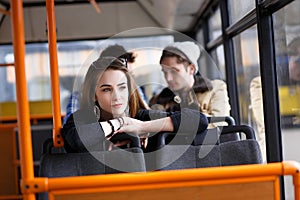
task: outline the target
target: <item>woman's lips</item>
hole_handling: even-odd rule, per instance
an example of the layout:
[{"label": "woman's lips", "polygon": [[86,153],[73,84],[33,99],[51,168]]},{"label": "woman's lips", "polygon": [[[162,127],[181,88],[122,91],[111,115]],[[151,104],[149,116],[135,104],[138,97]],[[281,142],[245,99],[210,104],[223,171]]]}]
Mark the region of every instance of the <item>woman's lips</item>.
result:
[{"label": "woman's lips", "polygon": [[114,108],[121,108],[122,106],[122,104],[115,104],[111,106]]}]

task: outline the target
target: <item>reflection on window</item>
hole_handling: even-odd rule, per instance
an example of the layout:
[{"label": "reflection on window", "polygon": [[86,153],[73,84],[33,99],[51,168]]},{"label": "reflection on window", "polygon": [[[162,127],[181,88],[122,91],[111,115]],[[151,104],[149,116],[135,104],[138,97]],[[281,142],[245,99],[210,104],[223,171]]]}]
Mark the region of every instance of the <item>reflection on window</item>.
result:
[{"label": "reflection on window", "polygon": [[283,127],[289,126],[300,125],[300,19],[299,21],[300,15],[298,9],[300,5],[300,1],[296,1],[275,13],[273,16],[275,31],[274,33],[275,37],[276,65],[278,77],[279,89],[280,106],[281,118],[281,122]]},{"label": "reflection on window", "polygon": [[237,76],[238,89],[240,100],[240,104],[241,122],[248,123],[250,119],[249,117],[251,112],[249,112],[250,101],[249,92],[249,86],[251,81],[254,77],[259,76],[259,56],[258,41],[257,30],[256,26],[251,27],[253,28],[248,29],[238,36],[237,35],[234,39],[235,61]]},{"label": "reflection on window", "polygon": [[204,46],[205,40],[204,42],[203,29],[200,29],[197,31],[196,40],[200,45]]},{"label": "reflection on window", "polygon": [[212,37],[208,39],[213,40],[220,36],[221,36],[222,32],[221,25],[221,19],[220,10],[219,7],[211,17],[209,20],[209,25],[210,37]]},{"label": "reflection on window", "polygon": [[255,8],[255,0],[250,0],[246,1],[240,0],[229,0],[228,5],[229,3],[229,8],[231,16],[231,24],[233,24],[235,23],[243,17],[248,13]]},{"label": "reflection on window", "polygon": [[260,146],[262,154],[263,160],[266,163],[266,144],[265,139],[264,118],[263,114],[262,93],[261,84],[259,56],[258,40],[257,29],[256,25],[238,35],[234,39],[235,61],[237,76],[237,80],[239,101],[240,105],[239,105],[241,117],[241,124],[248,124],[255,129],[256,138]]},{"label": "reflection on window", "polygon": [[214,78],[225,80],[226,78],[225,70],[225,66],[224,49],[222,44],[221,46],[217,46],[219,47],[214,51],[211,53],[212,57],[215,62],[217,67],[219,70],[218,69],[218,74],[215,74],[216,77]]},{"label": "reflection on window", "polygon": [[[299,144],[300,108],[300,64],[299,60],[300,54],[300,15],[299,10],[300,2],[299,0],[295,0],[280,10],[273,14],[274,34],[276,60],[276,64],[280,105],[281,123],[282,130],[281,130],[283,141],[283,160],[293,160],[300,161],[298,152],[300,151]],[[291,190],[292,186],[287,184],[285,190],[286,199],[294,199],[293,194]]]}]

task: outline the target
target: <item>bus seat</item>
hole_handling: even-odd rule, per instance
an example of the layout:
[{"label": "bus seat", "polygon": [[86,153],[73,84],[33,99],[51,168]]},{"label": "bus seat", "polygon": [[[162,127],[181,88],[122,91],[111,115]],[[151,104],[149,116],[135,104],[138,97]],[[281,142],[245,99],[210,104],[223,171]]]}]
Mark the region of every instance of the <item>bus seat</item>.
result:
[{"label": "bus seat", "polygon": [[[233,131],[231,127],[234,127],[231,125],[229,126],[215,127],[206,130],[200,134],[195,135],[187,133],[179,133],[179,134],[168,132],[164,132],[157,134],[157,147],[159,148],[173,141],[172,143],[175,144],[177,143],[182,145],[183,144],[187,144],[187,145],[191,144],[194,146],[196,146],[204,144],[209,145],[213,145],[230,141],[239,141],[240,139],[240,133],[237,131]],[[247,129],[243,130],[248,133]]]},{"label": "bus seat", "polygon": [[231,116],[211,116],[207,117],[209,123],[222,122],[226,122],[228,126],[231,125],[235,125],[236,123],[235,124],[235,119]]},{"label": "bus seat", "polygon": [[[44,153],[40,161],[40,166],[39,177],[55,177],[78,176],[86,175],[105,174],[117,173],[124,172],[137,172],[146,171],[144,158],[142,149],[141,148],[140,141],[138,137],[130,136],[124,133],[122,134],[117,134],[114,138],[114,140],[122,140],[124,139],[131,140],[130,147],[131,148],[123,149],[118,148],[110,151],[86,152],[80,153],[61,153],[53,152],[54,148],[49,140],[46,141],[43,148]],[[113,167],[117,165],[123,167],[118,169]]]},{"label": "bus seat", "polygon": [[[209,116],[211,117],[207,117],[209,123],[226,122],[227,124],[227,126],[234,125],[236,125],[235,120],[232,116]],[[240,137],[239,133],[234,133],[236,134],[231,133],[233,134],[221,134],[220,139],[220,141],[221,143],[231,141],[239,140],[240,138]]]},{"label": "bus seat", "polygon": [[255,138],[254,130],[250,127],[245,125],[235,125],[233,126],[225,126],[219,129],[218,128],[212,129],[217,132],[221,130],[220,134],[236,134],[237,132],[245,134],[246,138],[242,140],[231,141],[219,143],[217,142],[213,144],[212,140],[204,140],[202,144],[197,146],[182,144],[184,145],[166,145],[161,147],[160,152],[156,154],[156,164],[157,169],[165,170],[176,169],[196,168],[203,167],[226,166],[232,165],[251,164],[255,164],[262,163],[262,158],[259,146]]},{"label": "bus seat", "polygon": [[[240,136],[238,133],[232,134],[222,134],[220,137],[220,132],[216,129],[220,129],[218,127],[214,127],[209,129],[205,132],[196,135],[192,135],[188,133],[180,133],[180,135],[168,132],[162,132],[152,135],[151,133],[148,139],[148,144],[146,150],[146,152],[153,152],[172,141],[174,138],[181,144],[185,144],[184,143],[188,145],[192,143],[192,145],[201,145],[203,142],[205,137],[206,143],[207,144],[211,144],[215,145],[216,141],[220,143],[230,141],[240,140]],[[221,122],[225,122],[228,126],[231,125],[235,125],[235,121],[233,117],[229,116],[218,116],[216,117],[207,117],[209,123]],[[149,162],[155,162],[150,159],[151,161]],[[175,138],[175,134],[177,137]],[[174,142],[172,143],[176,143],[176,141]],[[207,142],[212,141],[209,143]]]}]

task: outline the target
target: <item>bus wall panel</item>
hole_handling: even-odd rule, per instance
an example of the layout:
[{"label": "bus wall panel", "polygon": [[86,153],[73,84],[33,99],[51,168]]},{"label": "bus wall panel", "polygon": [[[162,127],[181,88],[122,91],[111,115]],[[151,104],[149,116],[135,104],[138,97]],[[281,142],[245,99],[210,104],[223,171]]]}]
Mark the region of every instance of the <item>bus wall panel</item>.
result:
[{"label": "bus wall panel", "polygon": [[15,146],[14,129],[16,125],[6,126],[5,127],[0,124],[0,178],[0,197],[3,195],[15,195],[19,193],[18,190],[17,173],[15,165],[15,151],[16,147]]},{"label": "bus wall panel", "polygon": [[63,195],[54,195],[55,200],[77,200],[86,199],[84,200],[103,199],[117,200],[124,199],[137,200],[144,199],[142,200],[165,199],[202,199],[211,200],[215,199],[230,200],[238,200],[242,199],[245,200],[262,199],[266,200],[270,199],[276,199],[275,194],[273,181],[267,181],[263,182],[254,182],[237,184],[217,185],[198,186],[190,187],[176,187],[157,189],[131,190],[132,191],[108,192],[98,193]]}]

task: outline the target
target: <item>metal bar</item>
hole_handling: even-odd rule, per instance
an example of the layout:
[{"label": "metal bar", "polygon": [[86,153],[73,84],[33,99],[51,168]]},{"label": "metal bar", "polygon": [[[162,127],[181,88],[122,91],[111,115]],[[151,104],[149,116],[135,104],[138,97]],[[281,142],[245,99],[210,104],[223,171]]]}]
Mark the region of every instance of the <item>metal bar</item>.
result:
[{"label": "metal bar", "polygon": [[291,175],[293,178],[295,198],[299,197],[300,187],[300,177],[299,173],[300,169],[300,163],[295,161],[286,161],[275,163],[232,166],[220,167],[202,168],[179,170],[160,171],[143,173],[131,173],[113,174],[86,176],[50,178],[40,177],[30,180],[26,184],[29,186],[25,193],[30,193],[49,192],[49,198],[56,196],[53,194],[77,194],[101,192],[131,191],[132,192],[140,190],[151,189],[173,188],[184,187],[238,184],[268,182],[274,182],[274,190],[278,197],[275,199],[279,199],[280,194],[279,179],[282,176]]},{"label": "metal bar", "polygon": [[0,8],[0,12],[8,16],[12,15],[11,14],[9,11],[4,9]]},{"label": "metal bar", "polygon": [[[256,0],[257,20],[258,39],[259,43],[259,49],[263,49],[263,51],[259,51],[261,79],[263,100],[263,106],[265,127],[265,131],[267,151],[267,162],[279,162],[283,161],[282,138],[281,129],[279,101],[278,89],[277,74],[275,56],[274,31],[272,18],[272,14],[266,11],[263,7],[259,0]],[[281,177],[281,198],[285,200],[284,185],[284,181]]]},{"label": "metal bar", "polygon": [[293,177],[293,178],[294,189],[295,187],[294,192],[295,199],[300,199],[300,171],[297,172],[299,173],[296,173]]},{"label": "metal bar", "polygon": [[226,30],[229,26],[230,25],[230,21],[228,9],[228,3],[226,0],[222,0],[220,5],[222,24],[222,34],[224,49],[225,60],[226,66],[226,80],[231,108],[231,116],[235,119],[236,123],[236,124],[240,124],[240,117],[239,98],[238,92],[237,75],[235,61],[234,45],[231,37],[226,36]]},{"label": "metal bar", "polygon": [[60,95],[59,86],[60,86],[59,82],[58,63],[57,51],[56,34],[56,21],[55,17],[54,0],[46,0],[47,15],[48,37],[49,50],[50,62],[51,84],[52,96],[52,100],[53,122],[53,142],[55,147],[60,147],[64,146],[61,134],[62,121],[61,123]]},{"label": "metal bar", "polygon": [[15,66],[15,63],[2,63],[1,65],[0,63],[0,67],[6,67],[11,66]]},{"label": "metal bar", "polygon": [[293,175],[293,177],[299,174],[300,166],[298,162],[285,162],[265,164],[244,165],[240,166],[218,167],[196,169],[176,170],[141,173],[130,173],[106,175],[86,176],[62,178],[49,178],[46,180],[40,180],[48,185],[42,188],[46,189],[46,187],[49,191],[75,189],[90,189],[98,187],[103,188],[103,191],[111,191],[112,187],[122,188],[122,186],[134,186],[137,190],[141,187],[145,187],[145,185],[158,185],[179,183],[182,182],[214,181],[218,183],[223,180],[226,181],[222,184],[228,183],[237,178],[242,179],[247,182],[248,180],[253,181],[252,179],[262,177],[268,178],[270,176]]},{"label": "metal bar", "polygon": [[260,51],[261,77],[262,87],[263,101],[265,128],[266,134],[267,152],[267,156],[268,162],[280,162],[283,160],[282,149],[282,139],[281,132],[280,113],[279,104],[278,87],[276,66],[275,57],[274,35],[273,32],[272,15],[268,14],[264,14],[264,10],[259,4],[257,7],[258,22],[257,26],[258,30],[258,36],[260,49],[264,49],[264,51]]},{"label": "metal bar", "polygon": [[[17,103],[17,111],[19,134],[20,157],[21,163],[21,177],[22,181],[30,180],[34,178],[33,162],[32,147],[32,141],[30,127],[30,115],[28,99],[27,90],[27,86],[25,68],[25,45],[24,28],[23,13],[22,0],[11,0],[11,9],[13,41],[15,64],[16,87]],[[35,194],[28,194],[24,195],[24,199],[29,199],[27,200],[35,199]],[[21,185],[21,187],[26,187],[26,185]]]}]

